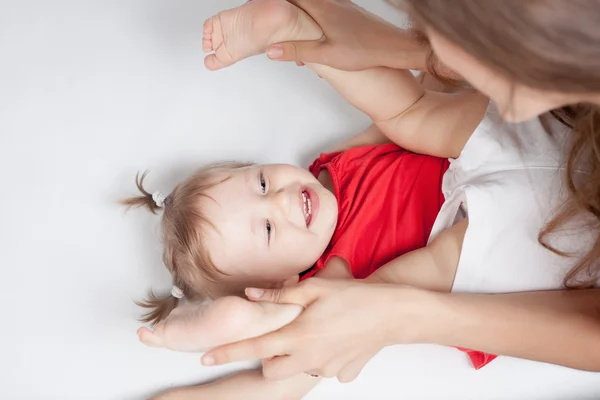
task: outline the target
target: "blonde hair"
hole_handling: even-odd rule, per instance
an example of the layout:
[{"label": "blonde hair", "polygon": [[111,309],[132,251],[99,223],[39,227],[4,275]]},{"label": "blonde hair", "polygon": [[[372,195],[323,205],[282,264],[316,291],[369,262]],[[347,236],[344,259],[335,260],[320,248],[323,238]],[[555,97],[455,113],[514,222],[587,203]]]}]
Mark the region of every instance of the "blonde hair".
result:
[{"label": "blonde hair", "polygon": [[[201,198],[209,198],[207,191],[230,178],[225,172],[250,166],[248,163],[229,162],[209,165],[198,170],[190,177],[175,187],[165,199],[162,208],[157,205],[151,193],[144,188],[144,181],[147,175],[147,171],[141,175],[137,173],[135,182],[140,195],[125,199],[121,203],[129,208],[134,207],[144,207],[155,214],[162,210],[162,218],[163,262],[172,275],[173,284],[181,289],[186,299],[190,301],[200,301],[207,298],[215,298],[218,292],[217,285],[225,276],[214,265],[204,243],[206,227],[213,226],[203,210]],[[140,320],[155,324],[166,318],[179,305],[179,299],[170,294],[166,296],[158,296],[151,291],[148,298],[135,304],[149,310]]]}]

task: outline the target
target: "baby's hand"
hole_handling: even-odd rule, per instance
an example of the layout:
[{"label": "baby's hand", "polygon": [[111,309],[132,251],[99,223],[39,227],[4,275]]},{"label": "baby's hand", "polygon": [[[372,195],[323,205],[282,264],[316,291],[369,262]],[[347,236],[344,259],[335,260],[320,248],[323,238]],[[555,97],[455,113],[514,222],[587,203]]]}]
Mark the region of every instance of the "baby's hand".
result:
[{"label": "baby's hand", "polygon": [[218,346],[261,335],[278,329],[294,320],[302,312],[302,307],[297,305],[251,302],[239,297],[227,296],[218,299],[211,303],[193,304],[186,304],[177,308],[164,320],[155,326],[153,331],[147,328],[143,327],[138,330],[139,339],[146,345],[154,347],[164,347],[175,351],[192,352],[203,352]]}]

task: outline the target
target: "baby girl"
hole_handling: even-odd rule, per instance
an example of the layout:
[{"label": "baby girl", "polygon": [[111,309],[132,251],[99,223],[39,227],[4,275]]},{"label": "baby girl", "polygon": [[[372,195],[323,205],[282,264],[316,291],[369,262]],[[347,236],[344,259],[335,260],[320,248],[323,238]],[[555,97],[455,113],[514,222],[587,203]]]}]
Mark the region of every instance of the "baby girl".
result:
[{"label": "baby girl", "polygon": [[[288,165],[263,165],[227,163],[204,167],[180,184],[167,196],[147,192],[143,186],[144,175],[136,182],[143,195],[125,201],[129,206],[147,206],[152,212],[163,211],[164,262],[174,278],[172,296],[152,297],[141,305],[150,309],[145,321],[156,324],[153,331],[143,327],[138,332],[143,343],[183,351],[202,351],[222,344],[260,335],[289,323],[302,311],[300,306],[249,302],[242,297],[247,287],[275,287],[294,283],[310,277],[366,279],[375,283],[402,283],[442,291],[451,289],[468,220],[464,219],[427,243],[436,216],[443,202],[440,183],[448,165],[446,158],[457,156],[483,117],[489,101],[483,95],[470,92],[450,95],[425,91],[409,72],[380,68],[356,72],[340,71],[320,65],[308,65],[349,101],[373,120],[373,126],[346,143],[337,151],[322,155],[306,170]],[[285,0],[253,0],[235,9],[226,11],[206,21],[204,29],[204,50],[216,52],[206,57],[206,67],[215,70],[261,52],[270,44],[287,40],[308,40],[321,38],[323,32],[307,14]],[[319,381],[308,374],[277,382],[265,381],[259,371],[242,373],[210,384],[176,391],[182,398],[205,395],[211,398],[239,398],[239,391],[244,390],[244,398],[280,398],[300,398]],[[482,367],[494,357],[471,351],[470,356],[476,367]],[[177,307],[181,298],[186,298],[187,304]],[[211,304],[199,304],[205,299],[214,299]]]}]

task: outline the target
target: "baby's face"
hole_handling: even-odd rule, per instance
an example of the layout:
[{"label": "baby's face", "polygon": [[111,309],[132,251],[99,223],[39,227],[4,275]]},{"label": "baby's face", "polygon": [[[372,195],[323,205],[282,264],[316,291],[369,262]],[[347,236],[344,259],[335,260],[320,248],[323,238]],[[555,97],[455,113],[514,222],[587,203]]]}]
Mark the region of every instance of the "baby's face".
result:
[{"label": "baby's face", "polygon": [[215,266],[223,273],[229,275],[239,282],[258,283],[279,283],[296,276],[313,265],[324,252],[330,241],[337,223],[338,208],[335,196],[321,184],[309,171],[289,165],[271,164],[248,167],[227,173],[230,178],[210,189],[207,194],[210,198],[202,200],[206,214],[215,229],[208,229],[206,243]]}]

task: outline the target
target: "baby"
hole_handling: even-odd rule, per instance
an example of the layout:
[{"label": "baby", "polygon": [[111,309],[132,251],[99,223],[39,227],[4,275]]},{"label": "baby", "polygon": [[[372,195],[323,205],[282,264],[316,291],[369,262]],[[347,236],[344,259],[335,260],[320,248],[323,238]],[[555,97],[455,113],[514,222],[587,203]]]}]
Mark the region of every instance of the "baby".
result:
[{"label": "baby", "polygon": [[[338,151],[321,155],[307,171],[290,165],[260,165],[229,163],[205,167],[179,185],[167,197],[147,192],[143,186],[144,175],[136,181],[142,196],[125,201],[130,206],[146,206],[153,212],[163,209],[164,263],[172,274],[174,289],[171,296],[151,298],[141,305],[150,309],[144,320],[156,324],[153,331],[142,327],[138,332],[143,343],[184,351],[203,351],[219,345],[263,334],[291,322],[302,311],[300,306],[248,302],[241,297],[246,287],[278,287],[312,277],[365,279],[375,282],[401,283],[442,291],[451,289],[468,220],[464,219],[426,244],[442,202],[441,181],[448,164],[445,158],[456,157],[485,114],[489,100],[477,93],[467,92],[452,95],[425,91],[409,72],[380,68],[356,72],[340,71],[320,65],[308,65],[350,102],[371,117],[375,125],[346,143]],[[253,0],[237,8],[221,13],[205,22],[203,47],[206,52],[215,51],[205,59],[208,69],[218,69],[263,51],[269,44],[289,40],[308,40],[321,38],[323,32],[308,15],[285,0]],[[302,398],[319,380],[303,375],[277,382],[265,381],[259,371],[242,373],[210,384],[176,391],[181,397],[206,395],[212,398],[238,398],[241,389],[245,398],[265,398],[267,390],[272,398]],[[471,356],[476,367],[482,367],[494,357],[472,351]],[[215,299],[211,304],[197,304],[205,299]],[[188,304],[176,307],[183,296]]]}]

